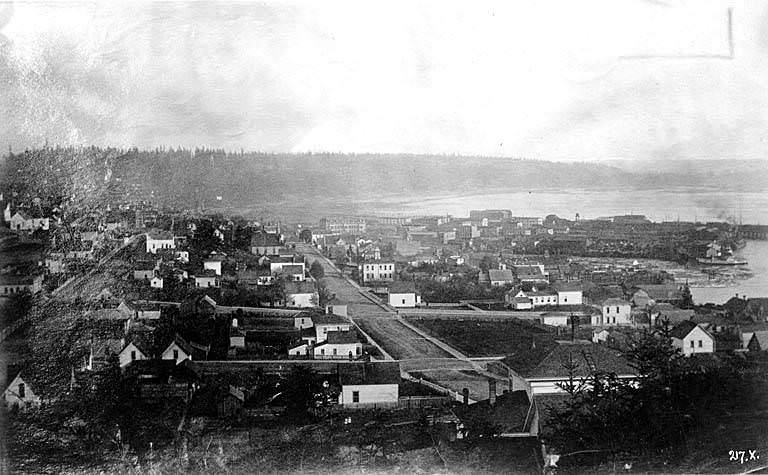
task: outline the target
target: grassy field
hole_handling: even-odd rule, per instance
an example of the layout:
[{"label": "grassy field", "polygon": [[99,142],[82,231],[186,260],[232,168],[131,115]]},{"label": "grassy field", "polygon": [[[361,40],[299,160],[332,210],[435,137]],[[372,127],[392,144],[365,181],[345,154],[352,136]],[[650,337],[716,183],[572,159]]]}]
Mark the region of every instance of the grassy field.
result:
[{"label": "grassy field", "polygon": [[514,319],[503,321],[470,321],[408,318],[409,322],[471,357],[499,356],[512,354],[523,349],[529,349],[535,342],[538,346],[553,341],[554,337],[552,331],[542,326]]}]

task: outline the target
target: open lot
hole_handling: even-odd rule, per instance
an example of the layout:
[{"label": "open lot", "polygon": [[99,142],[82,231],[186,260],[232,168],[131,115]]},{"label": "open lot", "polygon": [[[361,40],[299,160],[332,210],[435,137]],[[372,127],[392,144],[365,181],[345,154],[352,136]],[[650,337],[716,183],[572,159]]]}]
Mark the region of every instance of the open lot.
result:
[{"label": "open lot", "polygon": [[468,321],[454,320],[408,318],[409,322],[471,357],[498,356],[512,354],[523,349],[531,348],[534,343],[538,345],[550,342],[554,339],[553,331],[544,326],[513,319],[502,321],[482,321],[472,320]]}]

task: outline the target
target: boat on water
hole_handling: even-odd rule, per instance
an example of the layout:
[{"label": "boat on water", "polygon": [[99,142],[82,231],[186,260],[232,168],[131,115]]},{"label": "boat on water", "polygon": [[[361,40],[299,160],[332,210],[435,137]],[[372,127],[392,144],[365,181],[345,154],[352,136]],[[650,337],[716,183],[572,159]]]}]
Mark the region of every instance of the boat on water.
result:
[{"label": "boat on water", "polygon": [[708,245],[708,249],[704,258],[697,258],[697,262],[700,264],[712,266],[730,266],[747,265],[747,261],[732,256],[733,252],[730,248],[726,248],[726,254],[732,254],[728,257],[723,257],[722,246],[715,242]]},{"label": "boat on water", "polygon": [[746,265],[749,263],[745,260],[731,257],[724,259],[711,257],[709,258],[697,258],[697,261],[699,264],[715,266],[733,266]]}]

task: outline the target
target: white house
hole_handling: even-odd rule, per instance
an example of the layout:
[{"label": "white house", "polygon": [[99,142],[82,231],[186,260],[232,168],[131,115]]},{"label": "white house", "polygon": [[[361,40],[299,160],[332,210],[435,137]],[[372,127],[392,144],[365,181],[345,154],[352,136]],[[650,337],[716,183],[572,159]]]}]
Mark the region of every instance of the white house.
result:
[{"label": "white house", "polygon": [[351,322],[343,317],[332,314],[324,314],[322,315],[313,315],[312,318],[313,325],[315,329],[317,343],[320,343],[326,340],[328,332],[335,331],[350,331],[352,327]]},{"label": "white house", "polygon": [[18,211],[10,218],[9,223],[10,229],[18,231],[34,231],[38,229],[48,230],[50,227],[50,222],[49,218],[34,218],[21,211]]},{"label": "white house", "polygon": [[20,276],[9,274],[2,274],[0,277],[0,296],[9,296],[22,291],[26,290],[33,294],[38,292],[42,289],[43,275],[27,276]]},{"label": "white house", "polygon": [[421,298],[417,293],[416,288],[414,283],[409,281],[396,281],[389,285],[387,292],[388,300],[389,305],[396,308],[413,308],[421,303]]},{"label": "white house", "polygon": [[203,270],[210,270],[214,271],[216,275],[221,276],[222,274],[222,263],[224,259],[222,256],[214,254],[203,261]]},{"label": "white house", "polygon": [[151,279],[150,280],[150,286],[153,288],[163,289],[163,278],[156,276]]},{"label": "white house", "polygon": [[583,293],[581,289],[565,284],[559,284],[556,288],[558,305],[583,305]]},{"label": "white house", "polygon": [[195,284],[195,287],[202,288],[207,288],[212,287],[216,288],[220,286],[219,280],[217,275],[212,270],[207,270],[200,274],[193,276]]},{"label": "white house", "polygon": [[40,397],[36,395],[32,388],[22,377],[21,373],[19,373],[13,379],[3,393],[3,398],[7,407],[17,406],[20,409],[24,409],[39,406],[41,401]]},{"label": "white house", "polygon": [[306,270],[304,267],[304,260],[296,256],[292,255],[288,257],[278,256],[263,259],[261,262],[265,262],[269,261],[269,272],[275,274],[296,275],[300,280],[304,280],[304,273]]},{"label": "white house", "polygon": [[535,353],[521,352],[501,360],[512,370],[513,390],[522,387],[527,387],[534,396],[546,394],[566,394],[561,384],[567,384],[571,375],[580,383],[587,383],[595,370],[616,374],[619,379],[632,380],[637,378],[636,372],[621,355],[618,351],[584,340],[559,341],[544,350]]},{"label": "white house", "polygon": [[310,352],[310,345],[307,343],[301,343],[294,347],[290,348],[288,352],[289,356],[307,356]]},{"label": "white house", "polygon": [[118,355],[121,369],[122,368],[132,363],[133,361],[149,359],[149,353],[146,349],[142,350],[139,346],[145,346],[136,341],[131,341],[122,349]]},{"label": "white house", "polygon": [[339,397],[339,404],[347,409],[379,407],[393,407],[397,405],[399,400],[400,367],[398,362],[374,362],[376,363],[339,364],[339,379],[341,390]]},{"label": "white house", "polygon": [[285,289],[286,307],[292,307],[307,308],[317,306],[319,302],[319,296],[313,281],[300,281],[298,282],[286,282]]},{"label": "white house", "polygon": [[394,261],[382,260],[367,260],[358,266],[358,272],[361,282],[363,283],[387,281],[393,281],[395,277],[396,266]]},{"label": "white house", "polygon": [[558,296],[557,292],[551,291],[539,291],[535,290],[528,292],[521,290],[515,295],[515,298],[528,298],[530,301],[533,308],[545,306],[558,306]]},{"label": "white house", "polygon": [[515,278],[511,270],[505,269],[488,269],[488,275],[491,286],[500,286],[511,285],[515,283]]},{"label": "white house", "polygon": [[600,325],[605,326],[616,325],[631,325],[631,307],[630,303],[622,299],[616,298],[611,298],[604,301],[602,305],[602,321],[597,324]]},{"label": "white house", "polygon": [[354,359],[362,355],[362,345],[353,331],[329,331],[326,335],[326,340],[313,347],[313,355],[315,359]]},{"label": "white house", "polygon": [[290,282],[302,282],[306,280],[305,273],[305,268],[303,263],[299,264],[283,264],[276,273],[282,275],[285,281]]},{"label": "white house", "polygon": [[699,325],[691,321],[684,321],[674,327],[671,332],[672,346],[679,349],[684,356],[689,356],[693,354],[706,353],[713,353],[715,350],[715,341],[713,336]]},{"label": "white house", "polygon": [[174,360],[177,364],[187,359],[192,360],[192,353],[188,343],[177,334],[174,339],[163,352],[160,359],[169,360]]},{"label": "white house", "polygon": [[123,299],[119,305],[118,304],[117,310],[130,317],[137,319],[141,319],[156,320],[160,318],[161,314],[161,309],[159,305],[155,304],[151,304],[144,301],[130,302]]},{"label": "white house", "polygon": [[545,314],[541,316],[542,322],[543,324],[553,326],[558,326],[565,327],[569,326],[569,315],[561,313],[552,313],[550,314]]},{"label": "white house", "polygon": [[146,238],[146,252],[149,253],[156,254],[158,249],[176,249],[175,241],[172,235],[169,233],[161,231],[152,231],[145,234]]}]

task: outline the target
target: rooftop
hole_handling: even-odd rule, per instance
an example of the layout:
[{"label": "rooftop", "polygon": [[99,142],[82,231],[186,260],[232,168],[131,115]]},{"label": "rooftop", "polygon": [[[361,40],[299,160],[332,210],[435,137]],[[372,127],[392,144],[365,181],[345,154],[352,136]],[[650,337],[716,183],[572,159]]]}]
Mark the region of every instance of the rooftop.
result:
[{"label": "rooftop", "polygon": [[506,269],[489,269],[488,273],[490,281],[508,281],[510,282],[514,280],[514,276],[510,270]]},{"label": "rooftop", "polygon": [[365,385],[388,384],[399,384],[401,379],[399,362],[369,362],[371,363],[348,364],[339,365],[339,380],[341,385]]},{"label": "rooftop", "polygon": [[575,376],[583,377],[588,376],[595,370],[622,375],[628,375],[635,374],[635,370],[631,368],[625,359],[618,352],[597,344],[582,340],[574,341],[560,341],[533,349],[526,349],[508,357],[503,360],[511,369],[525,378],[534,379],[561,378],[569,376],[566,368],[570,362],[575,365]]},{"label": "rooftop", "polygon": [[356,332],[352,331],[329,331],[327,334],[327,338],[326,342],[330,344],[351,344],[359,342]]},{"label": "rooftop", "polygon": [[412,281],[393,281],[388,287],[389,293],[416,293],[416,288],[415,283]]}]

